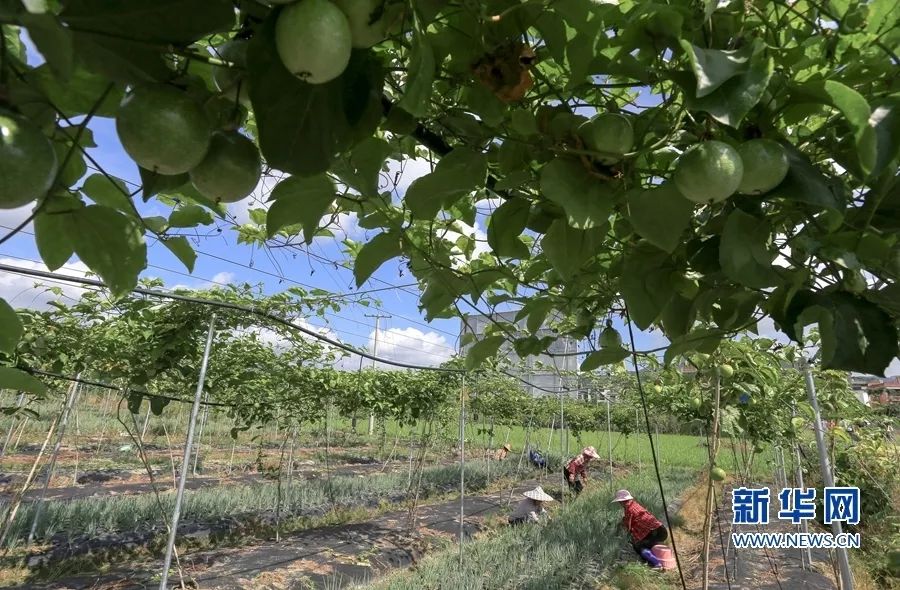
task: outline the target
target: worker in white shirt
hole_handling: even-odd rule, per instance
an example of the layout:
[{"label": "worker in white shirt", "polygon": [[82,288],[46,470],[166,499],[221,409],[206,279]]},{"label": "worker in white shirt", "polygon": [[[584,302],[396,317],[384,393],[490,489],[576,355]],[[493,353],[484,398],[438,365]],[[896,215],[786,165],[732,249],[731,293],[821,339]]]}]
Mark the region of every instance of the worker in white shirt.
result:
[{"label": "worker in white shirt", "polygon": [[545,504],[555,500],[540,487],[524,492],[524,498],[518,505],[514,511],[510,516],[508,521],[510,525],[516,525],[531,522],[540,522],[542,516],[546,514]]}]

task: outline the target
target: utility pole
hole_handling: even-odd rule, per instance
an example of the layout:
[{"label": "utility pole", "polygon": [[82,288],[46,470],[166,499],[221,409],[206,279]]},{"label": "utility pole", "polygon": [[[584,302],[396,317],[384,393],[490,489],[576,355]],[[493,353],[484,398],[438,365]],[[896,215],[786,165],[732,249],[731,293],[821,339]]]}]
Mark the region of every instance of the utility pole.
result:
[{"label": "utility pole", "polygon": [[[377,357],[377,350],[380,321],[383,318],[390,318],[390,315],[372,314],[365,314],[366,317],[375,319],[375,325],[373,349],[373,355]],[[371,436],[374,434],[374,428],[375,420],[374,413],[370,411],[368,429],[368,435]],[[376,361],[373,359],[373,369],[376,365]]]}]

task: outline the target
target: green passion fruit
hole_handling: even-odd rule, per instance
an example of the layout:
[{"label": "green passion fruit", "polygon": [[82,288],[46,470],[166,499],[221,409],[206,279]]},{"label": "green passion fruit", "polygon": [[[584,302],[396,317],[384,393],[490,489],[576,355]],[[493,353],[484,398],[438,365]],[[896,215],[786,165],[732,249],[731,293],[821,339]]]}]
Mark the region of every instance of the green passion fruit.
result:
[{"label": "green passion fruit", "polygon": [[623,155],[631,151],[634,145],[634,134],[632,124],[626,116],[614,113],[601,113],[592,118],[578,128],[578,134],[589,149],[601,153],[595,158],[600,162],[607,165],[613,164],[621,160]]},{"label": "green passion fruit", "polygon": [[690,200],[699,203],[714,203],[723,201],[735,193],[741,182],[744,172],[742,160],[737,150],[725,143],[713,140],[697,144],[686,151],[678,160],[673,178],[675,184],[681,194]]},{"label": "green passion fruit", "polygon": [[725,470],[719,467],[715,467],[710,470],[710,476],[712,480],[720,482],[725,480],[727,474]]},{"label": "green passion fruit", "polygon": [[693,409],[698,410],[701,408],[702,404],[702,400],[698,397],[694,397],[691,401],[691,405]]},{"label": "green passion fruit", "polygon": [[14,209],[25,205],[43,196],[52,187],[58,168],[58,160],[52,144],[36,125],[22,116],[6,111],[0,110],[0,209]]},{"label": "green passion fruit", "polygon": [[261,165],[259,153],[254,143],[246,137],[235,131],[229,132],[217,132],[213,134],[208,152],[203,161],[190,171],[190,179],[197,190],[206,197],[220,202],[229,203],[239,201],[251,193],[257,186],[261,173]]},{"label": "green passion fruit", "polygon": [[720,377],[726,379],[731,378],[734,374],[734,369],[731,365],[723,364],[718,367],[718,373]]},{"label": "green passion fruit", "polygon": [[759,195],[770,191],[779,185],[787,175],[789,168],[789,162],[785,148],[777,142],[767,139],[754,139],[741,144],[737,149],[744,168],[742,179],[738,188],[738,192],[749,195]]},{"label": "green passion fruit", "polygon": [[142,168],[165,175],[175,175],[187,172],[203,161],[209,146],[212,128],[200,105],[184,92],[174,87],[160,84],[137,87],[125,96],[120,106],[116,119],[116,127],[119,139],[128,155]]},{"label": "green passion fruit", "polygon": [[382,41],[402,22],[403,14],[403,7],[402,3],[390,0],[334,0],[335,4],[343,11],[349,22],[352,38],[352,45],[356,48],[368,48]]},{"label": "green passion fruit", "polygon": [[235,67],[219,66],[213,66],[213,80],[217,89],[232,101],[236,100],[245,106],[250,106],[248,81],[246,75],[248,41],[243,39],[234,39],[214,48],[215,55],[225,61],[233,63]]},{"label": "green passion fruit", "polygon": [[599,339],[599,346],[604,349],[611,348],[622,348],[622,339],[620,333],[612,327],[611,323],[607,323],[606,327],[601,332]]},{"label": "green passion fruit", "polygon": [[352,34],[350,25],[346,16],[331,0],[299,0],[281,10],[275,25],[275,39],[277,51],[285,67],[294,75],[311,84],[320,84],[328,82],[340,76],[349,64],[352,48]]}]

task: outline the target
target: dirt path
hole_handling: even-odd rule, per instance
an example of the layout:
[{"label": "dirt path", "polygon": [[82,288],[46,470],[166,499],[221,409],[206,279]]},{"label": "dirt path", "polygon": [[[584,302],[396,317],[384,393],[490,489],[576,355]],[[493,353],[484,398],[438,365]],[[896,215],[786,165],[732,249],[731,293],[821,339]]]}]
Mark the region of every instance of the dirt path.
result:
[{"label": "dirt path", "polygon": [[[415,516],[415,533],[409,534],[409,514],[407,510],[389,512],[363,523],[314,529],[283,537],[280,541],[261,542],[239,547],[194,552],[181,557],[186,575],[195,579],[200,588],[220,590],[312,588],[335,588],[372,579],[391,569],[411,566],[430,549],[455,542],[459,531],[459,499],[420,507]],[[159,559],[144,563],[129,563],[127,568],[100,574],[73,576],[48,583],[33,583],[19,588],[50,590],[105,590],[146,589],[158,587]],[[504,509],[509,490],[501,492],[467,497],[465,501],[465,533],[469,537],[481,529],[485,518]],[[526,481],[516,485],[516,493],[534,487],[535,481]],[[169,579],[177,587],[177,575]]]},{"label": "dirt path", "polygon": [[[730,584],[726,582],[725,569],[720,558],[712,579],[718,581],[710,586],[710,590],[837,590],[831,571],[831,558],[828,550],[811,549],[813,563],[811,568],[805,569],[801,568],[800,549],[736,549],[730,544],[731,532],[793,533],[797,532],[797,527],[776,517],[779,507],[778,494],[781,489],[756,483],[755,487],[770,487],[769,525],[732,525],[732,486],[725,487],[725,499],[717,514],[724,535]],[[717,542],[716,551],[721,555]],[[810,532],[816,532],[811,525]]]}]

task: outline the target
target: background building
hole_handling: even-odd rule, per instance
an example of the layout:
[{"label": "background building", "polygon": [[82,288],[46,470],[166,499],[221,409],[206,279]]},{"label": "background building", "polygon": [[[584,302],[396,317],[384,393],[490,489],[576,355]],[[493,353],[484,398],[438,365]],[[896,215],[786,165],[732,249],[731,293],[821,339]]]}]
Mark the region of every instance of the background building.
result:
[{"label": "background building", "polygon": [[[579,356],[552,356],[545,354],[530,356],[524,360],[519,357],[509,342],[502,344],[501,353],[510,363],[509,370],[538,387],[523,386],[527,392],[534,396],[555,395],[559,392],[571,397],[581,397],[578,377],[576,373],[580,364]],[[515,322],[516,311],[495,313],[491,316],[481,315],[465,315],[461,318],[460,343],[465,334],[474,334],[479,340],[493,321],[503,322],[515,325],[518,331],[516,335],[527,336],[525,319]],[[552,354],[563,354],[577,352],[579,341],[571,337],[560,337],[553,342],[547,350]],[[555,336],[553,331],[545,327],[538,331],[536,337]],[[460,347],[460,354],[464,355],[475,341]],[[553,392],[542,391],[539,387]]]}]

